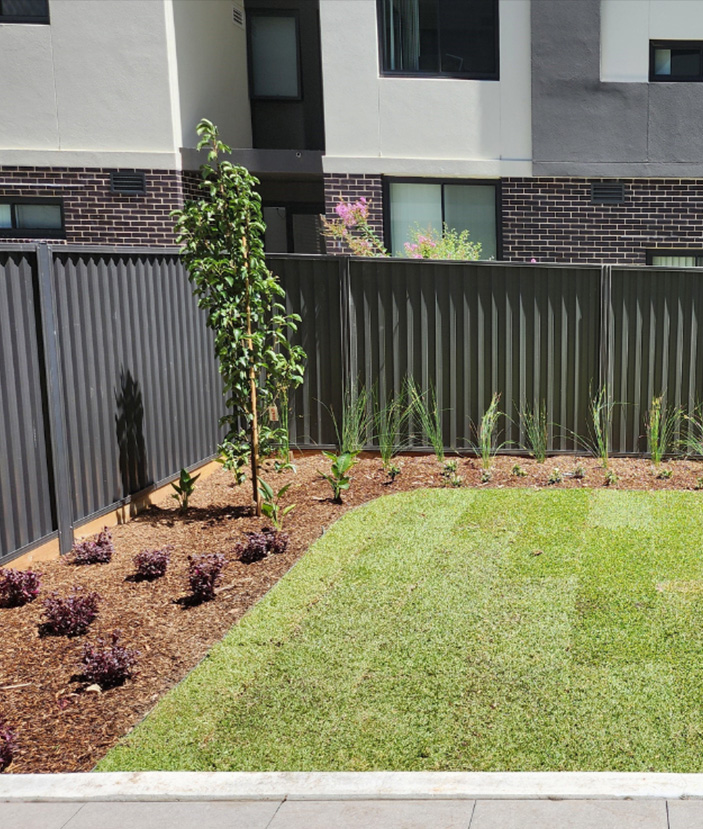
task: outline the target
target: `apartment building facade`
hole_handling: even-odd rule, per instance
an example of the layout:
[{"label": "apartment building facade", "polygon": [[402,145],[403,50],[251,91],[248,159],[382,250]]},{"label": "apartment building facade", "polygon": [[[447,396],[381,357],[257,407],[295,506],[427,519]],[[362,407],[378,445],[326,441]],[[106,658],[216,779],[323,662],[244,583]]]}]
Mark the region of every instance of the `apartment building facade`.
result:
[{"label": "apartment building facade", "polygon": [[260,177],[269,251],[323,252],[318,214],[332,215],[339,200],[368,199],[373,226],[393,253],[401,252],[411,228],[448,224],[481,241],[484,258],[524,261],[703,264],[703,3],[698,0],[245,0],[62,0],[0,0],[0,109],[7,115],[0,123],[0,236],[13,239],[52,236],[74,243],[169,244],[173,241],[168,213],[192,193],[199,160],[194,150],[196,122],[204,115],[217,123],[235,158]]}]

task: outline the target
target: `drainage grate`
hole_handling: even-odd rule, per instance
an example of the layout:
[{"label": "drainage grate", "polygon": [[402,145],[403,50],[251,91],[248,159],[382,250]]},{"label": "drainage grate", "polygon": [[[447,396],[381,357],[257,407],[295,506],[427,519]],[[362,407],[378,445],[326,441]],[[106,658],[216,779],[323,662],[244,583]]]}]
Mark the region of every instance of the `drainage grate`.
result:
[{"label": "drainage grate", "polygon": [[624,184],[617,182],[597,182],[591,184],[591,204],[616,204],[624,202],[625,198],[624,191]]},{"label": "drainage grate", "polygon": [[111,192],[116,194],[133,195],[142,195],[146,193],[145,173],[136,171],[121,171],[110,173],[110,182]]}]

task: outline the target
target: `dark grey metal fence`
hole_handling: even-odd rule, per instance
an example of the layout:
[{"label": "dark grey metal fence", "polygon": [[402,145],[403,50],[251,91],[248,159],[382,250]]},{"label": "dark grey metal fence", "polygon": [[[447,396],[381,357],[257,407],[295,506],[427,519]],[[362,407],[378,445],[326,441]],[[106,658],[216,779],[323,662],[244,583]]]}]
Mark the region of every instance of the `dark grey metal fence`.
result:
[{"label": "dark grey metal fence", "polygon": [[[302,448],[334,445],[336,439],[330,409],[340,418],[344,393],[356,384],[374,391],[381,407],[400,392],[406,377],[437,394],[447,449],[463,450],[474,438],[474,428],[494,392],[501,393],[503,439],[514,448],[523,443],[517,410],[545,402],[550,420],[550,451],[577,450],[576,435],[587,434],[588,401],[593,391],[607,382],[616,403],[612,447],[617,454],[642,451],[645,414],[653,396],[665,394],[669,404],[691,412],[703,399],[703,270],[437,262],[275,255],[268,262],[283,282],[288,308],[303,317],[295,338],[308,354],[305,382],[291,400],[291,442]],[[218,423],[224,403],[210,335],[175,250],[73,248],[42,245],[6,246],[0,249],[0,562],[58,535],[63,551],[71,545],[73,525],[122,504],[132,495],[214,455],[220,435]]]}]

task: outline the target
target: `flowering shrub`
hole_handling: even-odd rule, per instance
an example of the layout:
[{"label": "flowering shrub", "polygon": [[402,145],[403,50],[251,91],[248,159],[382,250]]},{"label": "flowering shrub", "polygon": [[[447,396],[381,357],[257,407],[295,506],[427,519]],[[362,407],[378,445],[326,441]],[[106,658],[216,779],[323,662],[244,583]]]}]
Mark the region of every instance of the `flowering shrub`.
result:
[{"label": "flowering shrub", "polygon": [[414,228],[411,232],[414,241],[404,243],[405,255],[411,258],[470,261],[475,261],[480,258],[481,250],[481,243],[469,241],[469,230],[458,231],[450,228],[445,224],[441,233],[431,227],[426,229]]},{"label": "flowering shrub", "polygon": [[74,587],[67,598],[60,598],[56,592],[52,592],[44,601],[44,630],[51,635],[64,635],[70,637],[83,634],[98,615],[98,605],[101,600],[100,594],[93,592],[83,593],[80,587]]},{"label": "flowering shrub", "polygon": [[288,534],[271,528],[267,528],[259,532],[248,533],[247,541],[238,543],[235,548],[235,555],[242,563],[249,564],[263,559],[269,554],[283,554],[287,548],[289,539]]},{"label": "flowering shrub", "polygon": [[210,555],[188,556],[189,566],[188,573],[189,583],[193,599],[198,603],[215,599],[215,588],[221,577],[221,573],[227,563],[224,554],[208,554]]},{"label": "flowering shrub", "polygon": [[170,547],[164,547],[163,549],[145,550],[134,556],[133,560],[137,570],[137,578],[144,580],[152,580],[164,576],[170,561]]},{"label": "flowering shrub", "polygon": [[0,719],[0,773],[4,771],[12,762],[14,754],[16,750],[16,741],[14,732]]},{"label": "flowering shrub", "polygon": [[41,574],[31,570],[23,571],[7,568],[0,570],[0,605],[7,607],[17,607],[35,600],[39,592]]},{"label": "flowering shrub", "polygon": [[80,668],[83,678],[90,683],[96,683],[103,689],[112,688],[122,684],[133,675],[133,669],[136,664],[139,654],[136,650],[125,648],[119,643],[121,632],[117,630],[112,632],[110,641],[99,638],[94,646],[88,643],[84,646]]},{"label": "flowering shrub", "polygon": [[81,542],[76,542],[71,550],[72,562],[77,565],[87,565],[109,563],[114,552],[114,547],[111,534],[105,527],[94,540],[88,540]]},{"label": "flowering shrub", "polygon": [[335,208],[335,212],[338,218],[332,221],[322,217],[324,235],[329,238],[340,241],[346,245],[354,256],[378,256],[387,257],[388,253],[382,242],[369,225],[369,202],[363,197],[353,203],[348,203],[341,199]]}]

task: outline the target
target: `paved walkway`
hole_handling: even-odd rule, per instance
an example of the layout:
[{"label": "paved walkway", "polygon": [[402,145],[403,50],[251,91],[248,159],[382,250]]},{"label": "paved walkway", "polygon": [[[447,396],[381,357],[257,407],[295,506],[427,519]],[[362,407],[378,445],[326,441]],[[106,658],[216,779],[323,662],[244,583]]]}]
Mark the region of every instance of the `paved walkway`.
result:
[{"label": "paved walkway", "polygon": [[348,773],[329,774],[317,773],[152,773],[126,774],[0,775],[0,827],[19,829],[289,829],[383,829],[703,829],[703,775],[613,774]]}]

